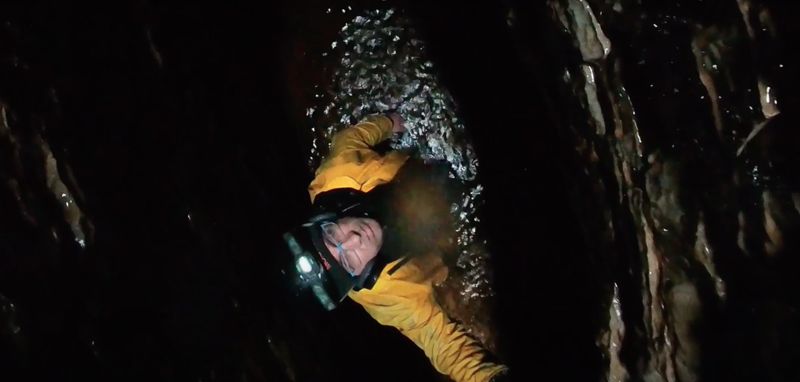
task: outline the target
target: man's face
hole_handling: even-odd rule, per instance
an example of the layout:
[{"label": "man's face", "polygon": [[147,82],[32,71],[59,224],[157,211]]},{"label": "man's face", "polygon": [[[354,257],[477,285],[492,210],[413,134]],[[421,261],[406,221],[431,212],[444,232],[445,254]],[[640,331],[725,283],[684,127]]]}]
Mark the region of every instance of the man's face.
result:
[{"label": "man's face", "polygon": [[376,220],[368,218],[360,218],[346,217],[340,219],[335,223],[329,223],[323,226],[325,244],[336,260],[352,275],[360,275],[369,261],[375,258],[382,245],[382,229]]}]

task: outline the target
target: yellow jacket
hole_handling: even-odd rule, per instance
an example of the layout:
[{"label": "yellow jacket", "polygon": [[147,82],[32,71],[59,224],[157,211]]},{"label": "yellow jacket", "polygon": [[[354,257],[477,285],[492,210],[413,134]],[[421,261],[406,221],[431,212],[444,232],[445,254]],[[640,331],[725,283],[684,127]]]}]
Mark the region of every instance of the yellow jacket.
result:
[{"label": "yellow jacket", "polygon": [[[422,349],[438,371],[449,376],[456,382],[486,382],[506,367],[502,365],[484,361],[485,351],[477,341],[468,336],[462,327],[449,319],[433,296],[433,285],[444,280],[448,271],[437,256],[415,257],[389,276],[388,271],[395,263],[386,266],[371,290],[350,291],[349,297],[361,305],[378,323],[395,327]],[[392,120],[383,116],[370,116],[363,121],[340,132],[333,139],[331,153],[316,172],[316,176],[309,187],[312,202],[319,193],[340,188],[351,188],[367,192],[379,185],[391,181],[408,158],[404,153],[393,151],[381,156],[370,148],[392,136]]]}]

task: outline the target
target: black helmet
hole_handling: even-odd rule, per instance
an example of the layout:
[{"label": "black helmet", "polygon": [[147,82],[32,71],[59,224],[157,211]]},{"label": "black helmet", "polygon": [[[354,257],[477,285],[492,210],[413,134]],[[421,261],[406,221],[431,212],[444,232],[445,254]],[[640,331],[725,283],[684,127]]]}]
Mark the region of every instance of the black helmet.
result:
[{"label": "black helmet", "polygon": [[370,261],[359,275],[351,276],[334,257],[324,243],[321,226],[326,223],[334,222],[343,217],[365,217],[376,218],[377,214],[369,209],[365,193],[355,190],[334,190],[318,195],[314,203],[315,215],[308,221],[283,235],[283,241],[293,261],[288,269],[284,270],[296,284],[296,288],[309,289],[325,309],[332,310],[342,301],[350,290],[371,289],[387,262],[380,254]]}]

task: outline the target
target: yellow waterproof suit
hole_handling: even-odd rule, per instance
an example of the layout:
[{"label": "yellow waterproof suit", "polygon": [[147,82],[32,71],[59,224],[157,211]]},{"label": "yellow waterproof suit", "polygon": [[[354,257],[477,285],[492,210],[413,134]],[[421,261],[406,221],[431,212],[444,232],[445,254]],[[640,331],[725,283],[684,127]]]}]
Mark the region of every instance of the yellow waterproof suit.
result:
[{"label": "yellow waterproof suit", "polygon": [[[422,349],[438,371],[449,376],[456,382],[486,382],[507,367],[483,360],[485,351],[478,342],[467,335],[463,328],[449,319],[435,299],[432,285],[446,279],[447,271],[439,258],[421,257],[413,259],[399,268],[391,275],[387,273],[397,262],[386,266],[371,290],[350,291],[349,297],[364,307],[373,318],[383,325],[393,326]],[[308,188],[312,202],[319,193],[335,189],[350,188],[368,192],[377,186],[391,181],[408,158],[403,152],[391,151],[382,157],[371,148],[392,136],[392,121],[387,116],[369,116],[363,121],[340,132],[334,137],[330,154],[316,172],[316,176]]]}]

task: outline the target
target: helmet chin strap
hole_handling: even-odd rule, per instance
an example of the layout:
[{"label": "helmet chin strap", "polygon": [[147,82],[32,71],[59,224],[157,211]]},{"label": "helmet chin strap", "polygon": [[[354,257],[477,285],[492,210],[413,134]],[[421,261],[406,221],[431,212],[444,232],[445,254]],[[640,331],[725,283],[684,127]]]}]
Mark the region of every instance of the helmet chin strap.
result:
[{"label": "helmet chin strap", "polygon": [[356,283],[353,288],[353,290],[358,291],[364,288],[371,288],[372,285],[366,285],[371,281],[369,279],[372,273],[372,271],[375,266],[376,260],[372,258],[366,265],[362,271],[357,277]]}]

